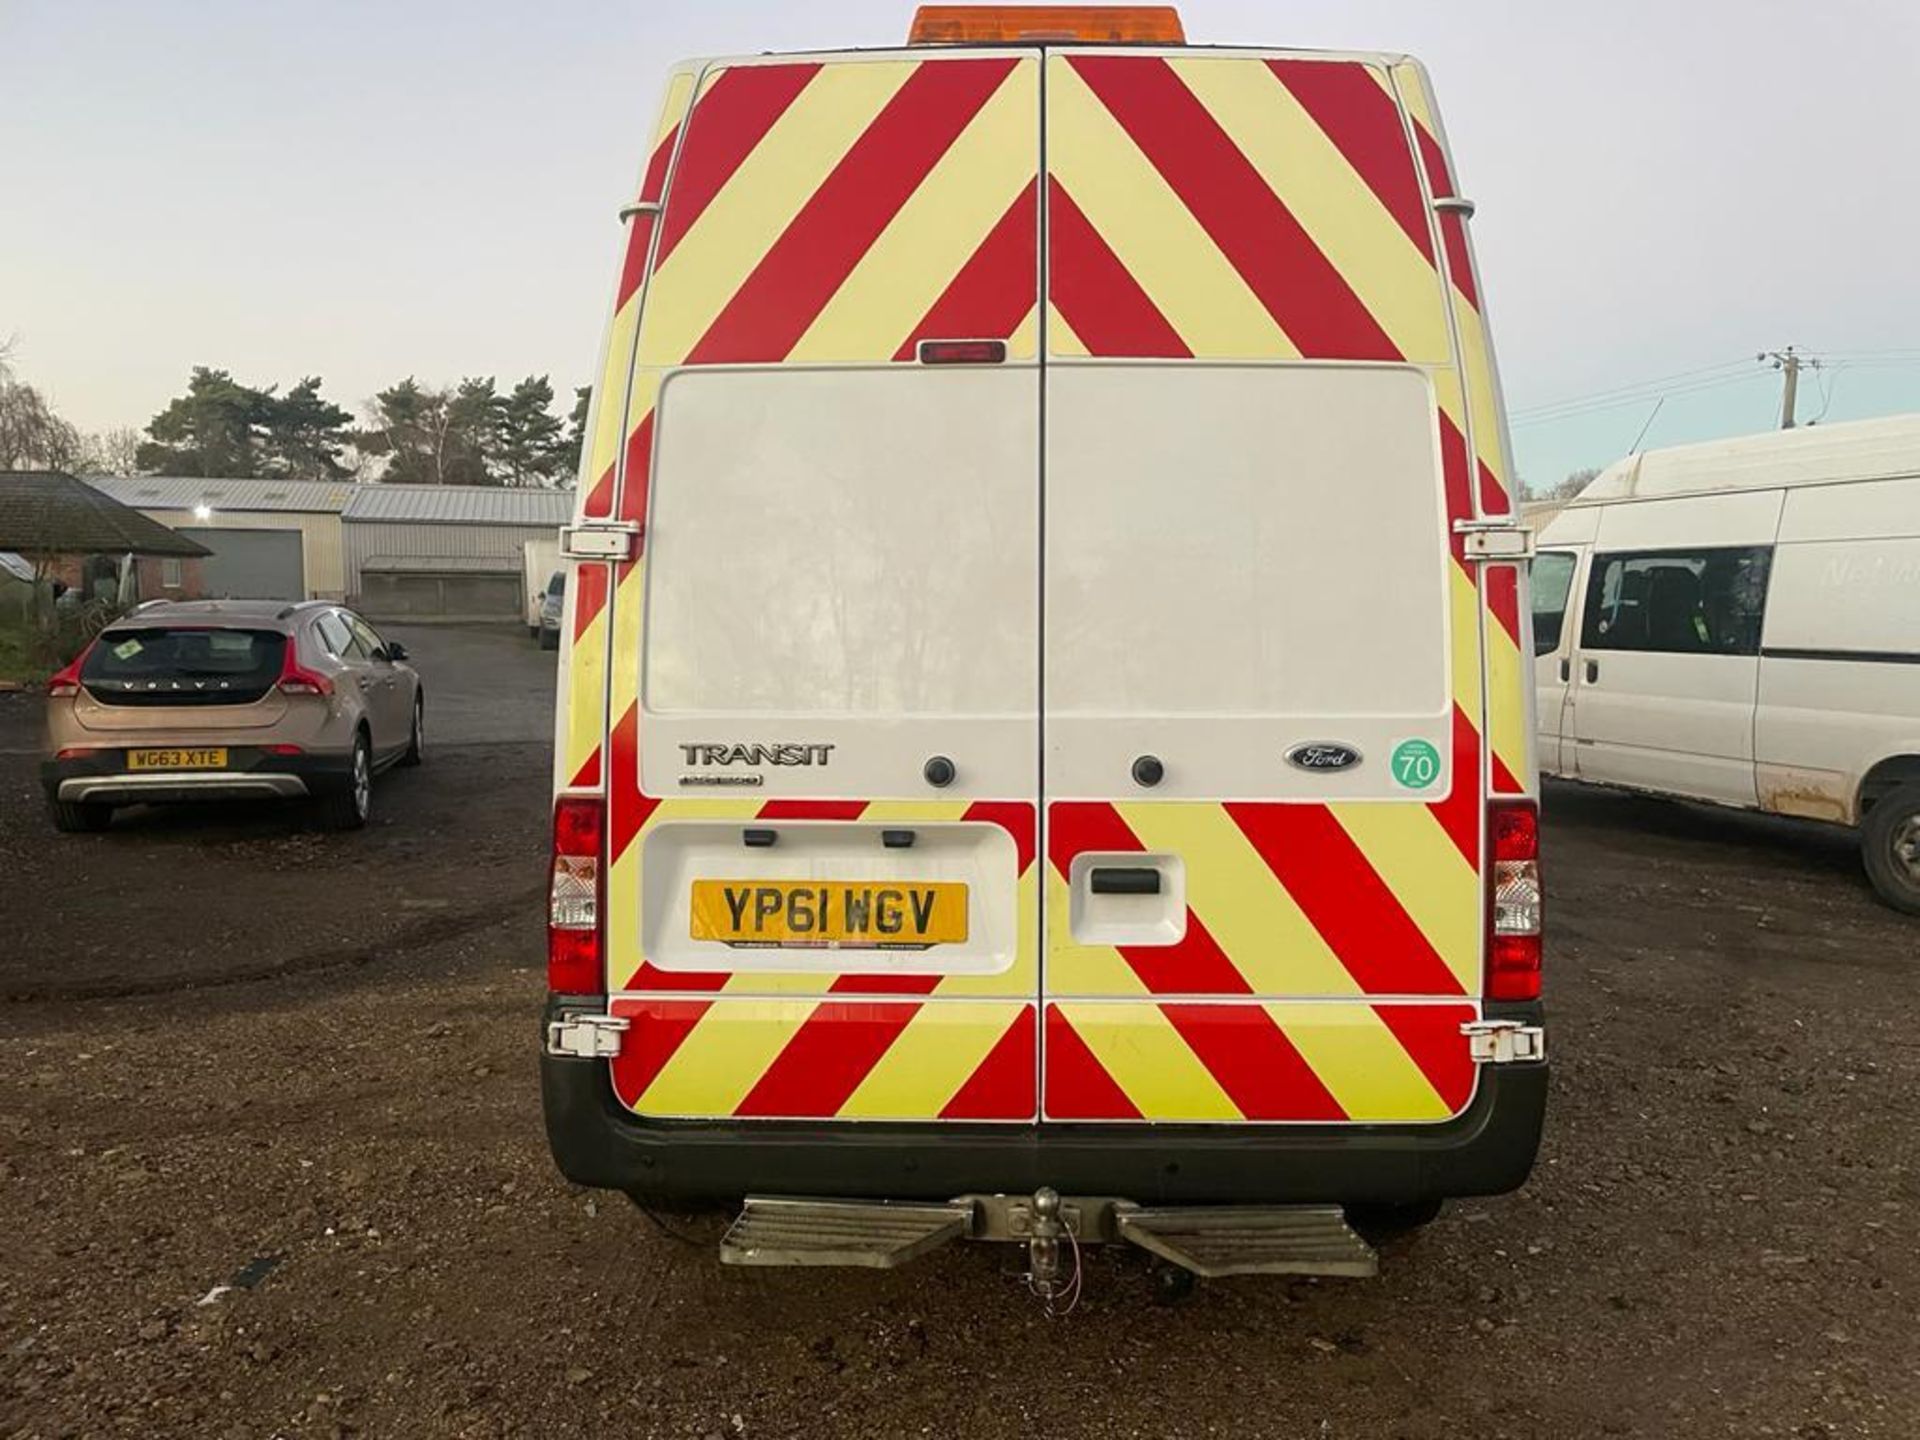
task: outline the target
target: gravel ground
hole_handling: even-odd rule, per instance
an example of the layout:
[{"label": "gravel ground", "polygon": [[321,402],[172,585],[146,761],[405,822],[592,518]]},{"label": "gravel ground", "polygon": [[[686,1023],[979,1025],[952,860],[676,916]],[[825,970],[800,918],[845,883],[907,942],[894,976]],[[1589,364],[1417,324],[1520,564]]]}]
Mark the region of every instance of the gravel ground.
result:
[{"label": "gravel ground", "polygon": [[[1458,1204],[1365,1282],[1216,1281],[1177,1309],[1152,1305],[1146,1265],[1124,1250],[1093,1252],[1081,1309],[1050,1322],[1020,1286],[1011,1251],[957,1246],[897,1273],[721,1271],[716,1220],[677,1220],[670,1235],[613,1196],[573,1190],[554,1173],[541,1136],[534,1056],[547,779],[544,737],[488,733],[494,743],[444,746],[379,795],[386,824],[357,837],[289,830],[290,816],[238,811],[134,817],[104,837],[55,837],[32,804],[30,758],[0,753],[0,974],[11,997],[0,1014],[0,1431],[11,1436],[968,1436],[972,1435],[1353,1437],[1912,1436],[1920,1433],[1915,1095],[1920,1092],[1919,928],[1873,903],[1844,837],[1808,827],[1567,789],[1548,794],[1555,1092],[1542,1166],[1519,1195]],[[30,733],[29,701],[0,701],[0,752]]]}]

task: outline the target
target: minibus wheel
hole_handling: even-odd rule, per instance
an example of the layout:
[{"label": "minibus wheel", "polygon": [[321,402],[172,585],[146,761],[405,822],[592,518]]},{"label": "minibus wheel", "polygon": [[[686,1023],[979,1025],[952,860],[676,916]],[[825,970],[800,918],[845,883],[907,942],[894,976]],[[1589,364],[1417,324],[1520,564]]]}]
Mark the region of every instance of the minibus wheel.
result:
[{"label": "minibus wheel", "polygon": [[1920,783],[1905,783],[1878,799],[1868,811],[1860,833],[1864,867],[1881,899],[1895,908],[1911,914],[1920,914]]}]

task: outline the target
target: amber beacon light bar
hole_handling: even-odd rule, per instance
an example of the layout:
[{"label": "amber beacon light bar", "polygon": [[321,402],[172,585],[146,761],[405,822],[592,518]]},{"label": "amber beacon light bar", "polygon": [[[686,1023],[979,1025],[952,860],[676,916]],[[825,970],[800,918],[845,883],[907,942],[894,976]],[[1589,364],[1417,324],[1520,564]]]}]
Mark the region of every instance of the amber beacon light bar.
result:
[{"label": "amber beacon light bar", "polygon": [[1055,41],[1096,44],[1185,44],[1184,30],[1176,10],[1170,6],[1076,6],[922,5],[917,9],[908,40],[913,45],[1002,43],[1035,43]]}]

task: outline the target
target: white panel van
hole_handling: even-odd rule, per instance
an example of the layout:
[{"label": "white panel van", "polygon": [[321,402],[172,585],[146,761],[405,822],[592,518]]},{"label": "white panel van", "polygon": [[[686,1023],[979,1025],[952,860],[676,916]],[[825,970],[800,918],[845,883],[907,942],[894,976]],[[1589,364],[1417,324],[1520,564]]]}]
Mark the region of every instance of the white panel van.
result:
[{"label": "white panel van", "polygon": [[1768,434],[1652,452],[1622,460],[1599,475],[1539,536],[1532,596],[1541,771],[1573,779],[1860,827],[1864,865],[1880,895],[1897,908],[1920,914],[1920,421],[1920,415]]}]

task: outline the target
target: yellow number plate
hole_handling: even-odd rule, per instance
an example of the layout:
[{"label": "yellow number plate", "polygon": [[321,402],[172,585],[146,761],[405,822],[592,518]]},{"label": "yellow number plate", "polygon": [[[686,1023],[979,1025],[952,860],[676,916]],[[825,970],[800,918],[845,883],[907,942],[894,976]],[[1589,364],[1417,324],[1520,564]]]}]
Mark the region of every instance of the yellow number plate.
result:
[{"label": "yellow number plate", "polygon": [[916,949],[967,940],[967,884],[951,882],[695,880],[691,891],[691,938],[742,946]]},{"label": "yellow number plate", "polygon": [[228,760],[228,750],[224,748],[179,749],[137,749],[128,751],[127,764],[129,770],[186,769],[214,769],[226,767]]}]

